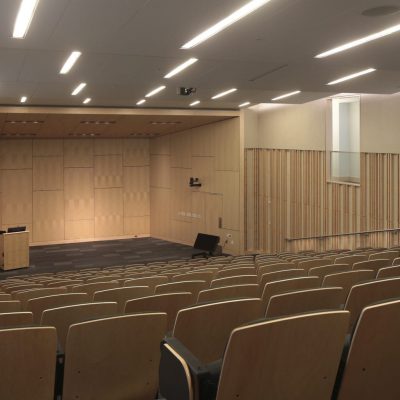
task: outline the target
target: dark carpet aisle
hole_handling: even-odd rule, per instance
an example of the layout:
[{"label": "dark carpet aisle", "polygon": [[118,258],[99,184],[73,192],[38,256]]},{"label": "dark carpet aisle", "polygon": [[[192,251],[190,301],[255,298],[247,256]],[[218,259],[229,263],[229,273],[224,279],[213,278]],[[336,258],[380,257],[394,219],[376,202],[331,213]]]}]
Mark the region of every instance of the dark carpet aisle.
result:
[{"label": "dark carpet aisle", "polygon": [[66,270],[76,270],[93,267],[101,267],[132,264],[135,263],[146,263],[154,261],[160,261],[186,258],[190,258],[192,254],[196,252],[191,246],[184,245],[153,238],[135,238],[130,239],[76,243],[72,244],[51,245],[45,246],[34,246],[30,247],[30,268],[17,270],[6,272],[0,272],[0,279],[10,276],[15,276],[20,274],[44,272],[52,272]]}]

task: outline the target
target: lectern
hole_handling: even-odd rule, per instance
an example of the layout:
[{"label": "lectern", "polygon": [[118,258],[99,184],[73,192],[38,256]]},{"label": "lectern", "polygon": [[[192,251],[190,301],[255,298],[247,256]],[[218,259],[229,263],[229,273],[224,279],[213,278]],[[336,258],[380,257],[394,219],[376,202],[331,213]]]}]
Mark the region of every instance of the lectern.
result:
[{"label": "lectern", "polygon": [[29,231],[22,231],[24,232],[7,233],[3,233],[0,237],[0,269],[9,270],[29,267]]}]

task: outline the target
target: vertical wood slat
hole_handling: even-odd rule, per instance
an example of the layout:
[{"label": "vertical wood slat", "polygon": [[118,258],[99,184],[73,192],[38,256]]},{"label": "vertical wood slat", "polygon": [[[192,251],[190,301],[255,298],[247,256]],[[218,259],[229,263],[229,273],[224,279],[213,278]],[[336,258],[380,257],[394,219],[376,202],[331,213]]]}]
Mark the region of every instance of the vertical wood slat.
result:
[{"label": "vertical wood slat", "polygon": [[398,154],[374,154],[361,153],[360,158],[360,186],[330,183],[326,179],[326,152],[316,151],[261,149],[248,149],[246,159],[251,161],[251,165],[247,165],[247,170],[254,173],[253,187],[246,186],[246,196],[254,196],[246,199],[246,203],[253,202],[253,213],[246,221],[245,230],[253,232],[254,240],[247,243],[247,251],[279,252],[289,250],[304,250],[308,249],[323,250],[338,247],[354,248],[371,246],[384,247],[399,245],[399,235],[390,233],[380,233],[363,236],[342,237],[328,240],[306,241],[298,241],[291,245],[284,239],[291,237],[315,236],[367,230],[397,228],[399,224],[400,194],[399,184],[400,174],[400,159]]}]

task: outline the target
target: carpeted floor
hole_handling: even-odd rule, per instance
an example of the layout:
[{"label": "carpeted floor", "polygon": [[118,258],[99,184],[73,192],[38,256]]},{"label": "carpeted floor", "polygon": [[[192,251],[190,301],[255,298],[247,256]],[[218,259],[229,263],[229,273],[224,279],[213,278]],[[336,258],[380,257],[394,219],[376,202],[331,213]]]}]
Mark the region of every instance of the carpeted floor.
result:
[{"label": "carpeted floor", "polygon": [[131,239],[77,243],[71,244],[40,246],[35,246],[30,248],[30,268],[4,272],[0,270],[0,279],[10,276],[15,276],[20,274],[44,272],[50,272],[66,270],[76,270],[93,267],[101,267],[139,263],[145,263],[153,261],[160,261],[186,258],[190,258],[192,254],[198,252],[189,246],[153,238],[136,238]]}]

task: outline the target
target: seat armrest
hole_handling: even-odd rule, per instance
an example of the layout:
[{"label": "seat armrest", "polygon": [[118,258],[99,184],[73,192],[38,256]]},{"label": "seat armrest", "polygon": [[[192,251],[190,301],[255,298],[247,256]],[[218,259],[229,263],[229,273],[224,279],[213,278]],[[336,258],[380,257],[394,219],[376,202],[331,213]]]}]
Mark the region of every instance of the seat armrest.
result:
[{"label": "seat armrest", "polygon": [[160,375],[160,394],[169,400],[210,400],[215,398],[218,384],[220,369],[222,362],[219,360],[211,364],[204,364],[193,355],[180,341],[175,338],[166,338],[161,346]]}]

